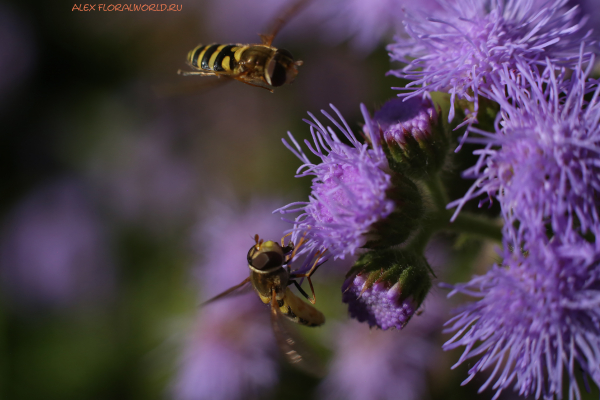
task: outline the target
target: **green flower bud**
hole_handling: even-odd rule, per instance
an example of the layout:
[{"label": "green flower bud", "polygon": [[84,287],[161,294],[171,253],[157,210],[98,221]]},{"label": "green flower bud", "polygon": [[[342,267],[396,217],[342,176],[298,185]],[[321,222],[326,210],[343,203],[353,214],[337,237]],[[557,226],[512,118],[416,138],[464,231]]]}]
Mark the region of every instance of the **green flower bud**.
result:
[{"label": "green flower bud", "polygon": [[436,173],[443,167],[449,147],[449,143],[440,111],[438,113],[430,99],[413,98],[406,101],[397,98],[387,101],[380,110],[375,113],[373,120],[378,123],[382,133],[383,148],[386,153],[391,169],[397,172],[403,173],[413,178],[423,178]]},{"label": "green flower bud", "polygon": [[350,316],[361,322],[367,322],[371,326],[376,326],[382,329],[394,328],[401,329],[405,326],[424,300],[432,285],[430,274],[431,268],[424,257],[409,250],[387,249],[368,252],[361,255],[349,273],[342,288],[343,296],[343,302],[348,304]]}]

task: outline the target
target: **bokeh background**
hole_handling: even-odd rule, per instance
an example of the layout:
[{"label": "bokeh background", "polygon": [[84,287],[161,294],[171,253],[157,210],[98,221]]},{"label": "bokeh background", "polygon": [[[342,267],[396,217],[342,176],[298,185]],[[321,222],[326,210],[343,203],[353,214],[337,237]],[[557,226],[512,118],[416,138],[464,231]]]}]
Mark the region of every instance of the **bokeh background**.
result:
[{"label": "bokeh background", "polygon": [[[254,43],[286,3],[282,0],[178,0],[179,12],[72,12],[75,2],[0,1],[0,399],[9,399],[353,399],[453,399],[474,397],[482,379],[461,388],[469,364],[450,370],[460,353],[442,353],[442,326],[453,306],[441,288],[435,287],[423,310],[403,331],[379,332],[349,320],[339,292],[349,262],[325,264],[315,277],[318,306],[329,321],[321,328],[298,328],[314,358],[330,369],[324,380],[289,367],[278,355],[269,325],[268,311],[254,295],[199,310],[198,303],[247,277],[245,255],[255,233],[277,240],[288,226],[270,211],[293,201],[303,201],[309,193],[310,180],[293,178],[300,163],[280,142],[289,129],[299,140],[310,137],[304,118],[334,103],[357,133],[361,127],[360,102],[372,111],[398,93],[390,88],[404,83],[384,74],[391,68],[385,47],[398,23],[399,1],[315,1],[285,27],[273,45],[286,48],[304,62],[295,84],[270,92],[236,82],[218,86],[213,79],[178,76],[187,52],[200,43]],[[441,282],[458,282],[486,269],[496,259],[493,247],[470,240],[440,235],[428,247],[428,257]],[[447,173],[456,199],[470,184],[457,176],[470,162],[468,148],[450,162]]]}]

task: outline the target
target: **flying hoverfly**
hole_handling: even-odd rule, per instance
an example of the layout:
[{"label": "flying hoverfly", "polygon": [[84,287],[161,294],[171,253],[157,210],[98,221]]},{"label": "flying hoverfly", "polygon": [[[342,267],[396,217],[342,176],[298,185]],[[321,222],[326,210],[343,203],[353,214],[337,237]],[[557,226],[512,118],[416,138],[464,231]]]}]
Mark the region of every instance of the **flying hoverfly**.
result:
[{"label": "flying hoverfly", "polygon": [[297,67],[304,63],[299,60],[295,60],[291,53],[284,49],[277,49],[271,45],[276,35],[289,19],[311,0],[299,0],[288,9],[281,17],[277,18],[270,34],[260,34],[262,44],[221,44],[199,45],[190,51],[187,56],[187,63],[194,71],[177,71],[184,76],[212,76],[237,80],[249,85],[263,88],[273,92],[273,88],[288,84],[293,82],[298,72]]},{"label": "flying hoverfly", "polygon": [[[283,237],[280,244],[276,242],[259,240],[258,234],[254,236],[255,243],[248,252],[247,259],[250,275],[241,283],[202,303],[203,306],[230,295],[243,293],[245,288],[252,287],[256,292],[263,303],[270,305],[271,324],[278,345],[284,355],[289,362],[310,373],[318,375],[317,366],[309,364],[305,359],[306,352],[300,352],[296,349],[300,346],[284,323],[288,320],[306,326],[314,327],[322,325],[325,321],[324,315],[311,305],[303,301],[292,292],[288,286],[294,284],[301,294],[314,304],[315,300],[314,290],[310,277],[323,262],[319,263],[322,253],[318,252],[314,258],[314,262],[308,272],[300,274],[292,273],[289,266],[302,242],[296,247],[291,242],[285,246]],[[306,278],[309,283],[312,293],[311,299],[295,279]]]}]

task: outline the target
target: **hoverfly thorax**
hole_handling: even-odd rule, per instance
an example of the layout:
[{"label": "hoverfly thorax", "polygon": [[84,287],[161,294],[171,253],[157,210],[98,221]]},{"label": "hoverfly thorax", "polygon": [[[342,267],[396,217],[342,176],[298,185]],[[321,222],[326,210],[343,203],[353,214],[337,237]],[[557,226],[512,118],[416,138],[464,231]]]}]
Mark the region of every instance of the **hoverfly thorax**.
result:
[{"label": "hoverfly thorax", "polygon": [[276,87],[291,83],[293,82],[298,72],[297,66],[302,65],[302,61],[295,61],[291,53],[284,49],[278,49],[269,60],[265,72],[265,79],[269,85]]}]

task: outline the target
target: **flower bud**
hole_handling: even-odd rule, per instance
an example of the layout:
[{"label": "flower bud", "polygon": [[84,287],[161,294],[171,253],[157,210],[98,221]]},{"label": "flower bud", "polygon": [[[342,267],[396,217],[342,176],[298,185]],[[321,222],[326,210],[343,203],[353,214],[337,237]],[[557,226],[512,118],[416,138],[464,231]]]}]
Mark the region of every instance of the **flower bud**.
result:
[{"label": "flower bud", "polygon": [[409,250],[386,249],[366,253],[361,255],[349,273],[347,278],[342,287],[342,301],[348,304],[350,316],[361,322],[367,322],[370,327],[376,326],[384,330],[391,328],[402,329],[408,322],[425,298],[431,287],[430,267],[424,257]]},{"label": "flower bud", "polygon": [[379,124],[382,134],[383,144],[390,166],[394,171],[404,173],[413,178],[422,178],[435,173],[443,167],[449,144],[440,112],[436,112],[435,106],[429,98],[413,98],[406,101],[399,98],[395,98],[388,101],[374,114],[373,121]]}]

